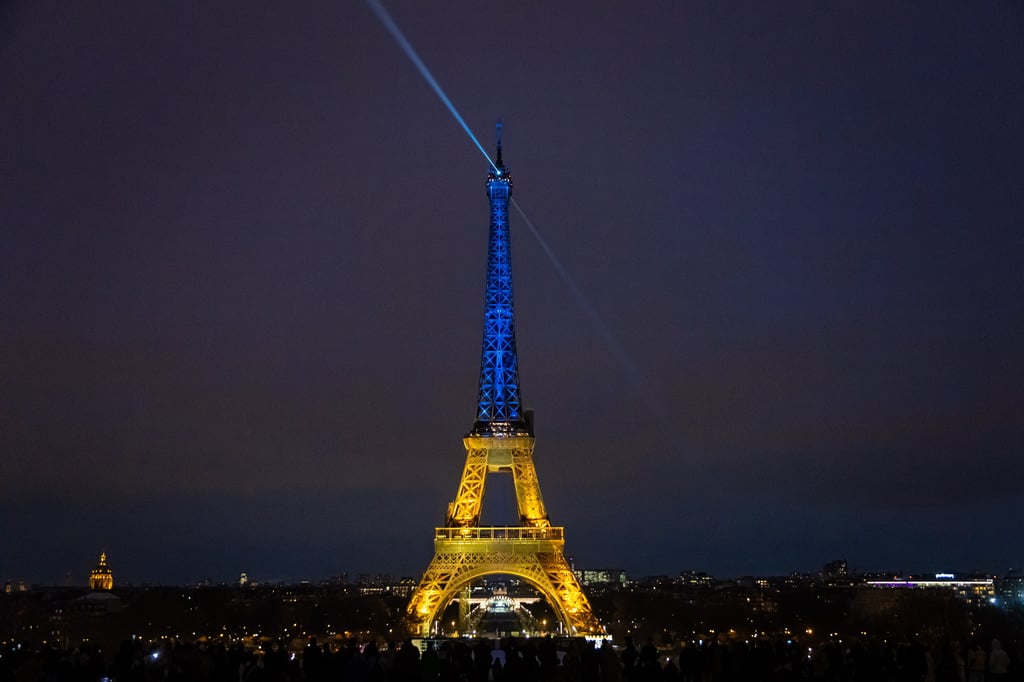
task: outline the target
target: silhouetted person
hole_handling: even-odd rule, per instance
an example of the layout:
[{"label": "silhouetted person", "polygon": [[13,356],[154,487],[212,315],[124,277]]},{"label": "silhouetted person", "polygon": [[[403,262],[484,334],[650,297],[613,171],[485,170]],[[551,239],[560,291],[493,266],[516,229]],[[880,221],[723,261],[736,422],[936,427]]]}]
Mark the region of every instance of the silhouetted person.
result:
[{"label": "silhouetted person", "polygon": [[439,676],[439,658],[432,642],[428,642],[425,650],[422,655],[420,663],[421,673],[421,678],[423,682],[436,682]]},{"label": "silhouetted person", "polygon": [[621,682],[622,678],[622,670],[620,662],[609,640],[605,640],[600,648],[599,653],[600,677],[601,682]]},{"label": "silhouetted person", "polygon": [[624,680],[628,680],[632,679],[632,675],[639,658],[639,653],[634,644],[631,636],[626,636],[624,640],[624,647],[620,656],[620,660],[622,664],[622,676]]},{"label": "silhouetted person", "polygon": [[989,680],[992,682],[997,682],[1008,678],[1010,659],[1008,654],[1001,646],[1000,640],[993,638],[988,656],[988,666]]},{"label": "silhouetted person", "polygon": [[681,679],[680,670],[672,660],[668,659],[662,671],[661,679],[664,682],[680,682]]},{"label": "silhouetted person", "polygon": [[984,682],[987,669],[987,654],[980,642],[975,642],[974,646],[968,654],[967,666],[968,668],[968,682]]},{"label": "silhouetted person", "polygon": [[579,640],[580,664],[580,677],[585,682],[591,680],[597,680],[601,679],[601,657],[593,642],[588,640]]}]

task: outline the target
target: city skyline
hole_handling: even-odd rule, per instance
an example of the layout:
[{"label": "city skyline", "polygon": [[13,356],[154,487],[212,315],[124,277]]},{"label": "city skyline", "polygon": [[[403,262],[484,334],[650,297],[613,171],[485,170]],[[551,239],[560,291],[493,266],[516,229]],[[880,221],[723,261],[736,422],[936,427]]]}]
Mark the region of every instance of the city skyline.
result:
[{"label": "city skyline", "polygon": [[[607,584],[645,584],[666,579],[682,584],[709,586],[715,582],[740,584],[751,579],[778,581],[788,581],[795,578],[802,582],[822,580],[829,582],[849,580],[851,584],[882,586],[947,585],[959,580],[975,580],[984,577],[989,585],[996,581],[1020,582],[1024,571],[1016,569],[1000,572],[977,567],[965,570],[948,567],[918,567],[913,570],[857,566],[842,559],[834,559],[807,570],[794,569],[773,574],[755,573],[728,575],[713,574],[694,566],[653,574],[638,574],[619,566],[583,566],[575,564],[573,557],[567,557],[581,583],[586,586]],[[262,587],[335,584],[401,587],[403,592],[410,592],[419,580],[419,575],[403,575],[370,568],[356,571],[343,569],[329,575],[309,575],[273,576],[260,573],[258,566],[252,566],[229,575],[197,575],[181,582],[154,582],[142,577],[124,576],[109,564],[107,553],[103,551],[90,570],[69,570],[58,581],[33,581],[32,576],[0,577],[5,591],[19,592],[56,587],[109,591],[150,587]],[[474,589],[482,584],[492,584],[510,580],[535,592],[538,599],[545,599],[544,595],[520,577],[512,574],[489,574],[473,581]]]},{"label": "city skyline", "polygon": [[[536,413],[536,464],[553,523],[572,529],[566,552],[587,567],[619,566],[640,575],[696,569],[723,575],[777,575],[844,556],[860,567],[1006,570],[1024,565],[1017,511],[1024,500],[1024,381],[1023,172],[1024,48],[1016,36],[1024,10],[1013,5],[901,7],[873,4],[562,6],[551,8],[498,3],[456,10],[388,2],[388,9],[485,145],[497,117],[505,121],[505,160],[516,178],[516,197],[573,282],[568,286],[517,213],[511,216],[522,399]],[[290,9],[258,4],[75,7],[23,2],[6,7],[0,54],[0,139],[9,162],[0,207],[3,316],[0,415],[0,577],[52,582],[106,550],[115,572],[169,584],[244,571],[298,577],[368,569],[417,576],[463,461],[462,436],[473,426],[488,221],[482,158],[366,5],[318,3]],[[511,523],[494,512],[515,507],[501,485],[487,490],[484,523]]]}]

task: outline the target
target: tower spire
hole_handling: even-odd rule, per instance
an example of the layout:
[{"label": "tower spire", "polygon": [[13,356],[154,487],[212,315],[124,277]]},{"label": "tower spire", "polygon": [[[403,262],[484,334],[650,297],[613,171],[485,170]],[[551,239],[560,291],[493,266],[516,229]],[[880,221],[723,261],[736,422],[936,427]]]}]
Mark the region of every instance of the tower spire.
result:
[{"label": "tower spire", "polygon": [[472,433],[478,435],[503,435],[515,433],[528,433],[529,427],[524,417],[521,407],[515,335],[508,209],[512,188],[512,177],[503,163],[501,138],[502,126],[500,120],[497,125],[497,154],[494,168],[489,170],[486,185],[490,208],[490,217],[483,339],[477,413]]},{"label": "tower spire", "polygon": [[495,164],[498,169],[503,169],[502,152],[502,131],[503,125],[501,120],[499,119],[496,124],[497,142],[497,151]]}]

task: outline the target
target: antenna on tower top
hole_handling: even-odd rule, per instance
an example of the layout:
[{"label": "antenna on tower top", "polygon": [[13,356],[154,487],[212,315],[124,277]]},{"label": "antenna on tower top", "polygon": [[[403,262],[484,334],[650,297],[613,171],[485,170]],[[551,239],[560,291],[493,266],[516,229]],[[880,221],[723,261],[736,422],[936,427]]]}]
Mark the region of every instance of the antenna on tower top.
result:
[{"label": "antenna on tower top", "polygon": [[502,131],[503,125],[501,120],[499,119],[496,125],[497,139],[497,147],[496,166],[499,167],[503,166],[502,157]]}]

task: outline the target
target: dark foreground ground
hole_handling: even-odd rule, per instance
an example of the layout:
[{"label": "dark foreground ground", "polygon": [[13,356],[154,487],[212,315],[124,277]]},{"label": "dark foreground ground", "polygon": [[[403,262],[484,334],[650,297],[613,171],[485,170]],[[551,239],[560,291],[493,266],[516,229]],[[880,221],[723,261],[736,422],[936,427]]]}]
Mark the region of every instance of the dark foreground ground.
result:
[{"label": "dark foreground ground", "polygon": [[[322,643],[310,637],[302,647],[274,640],[252,649],[240,643],[228,646],[219,643],[166,641],[152,643],[126,641],[113,652],[88,643],[68,650],[50,646],[6,645],[0,654],[0,682],[21,681],[143,682],[169,680],[224,682],[268,681],[417,682],[721,682],[820,680],[839,682],[987,682],[1024,679],[1018,650],[1000,653],[1000,643],[990,642],[988,649],[947,640],[928,644],[917,641],[894,643],[870,640],[809,646],[795,640],[744,642],[705,642],[668,652],[648,641],[638,648],[630,639],[614,646],[610,641],[597,646],[585,640],[557,640],[549,637],[528,639],[518,638],[391,643],[379,647],[375,642]],[[1003,677],[991,671],[994,666],[1007,671]]]},{"label": "dark foreground ground", "polygon": [[[856,588],[679,590],[623,591],[592,595],[593,607],[612,637],[608,644],[541,636],[437,640],[430,644],[409,640],[401,626],[406,599],[388,595],[366,595],[349,587],[275,587],[265,589],[152,587],[124,588],[99,598],[82,590],[49,589],[0,596],[0,680],[63,682],[182,680],[241,682],[265,680],[367,682],[764,682],[804,680],[843,682],[1024,682],[1024,613],[985,607],[971,608],[945,592],[868,591]],[[553,613],[536,612],[537,622],[553,623]],[[441,619],[454,624],[458,609]]]}]

